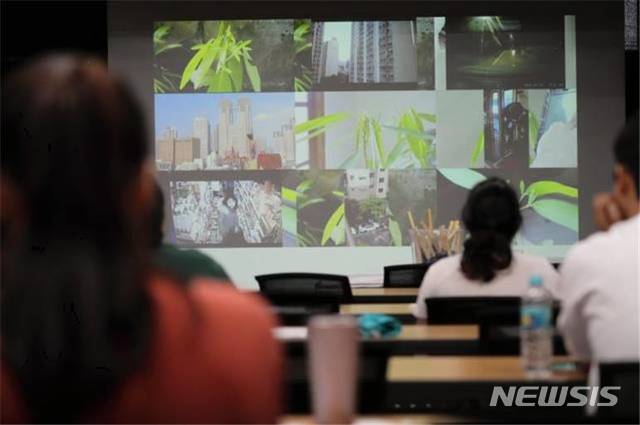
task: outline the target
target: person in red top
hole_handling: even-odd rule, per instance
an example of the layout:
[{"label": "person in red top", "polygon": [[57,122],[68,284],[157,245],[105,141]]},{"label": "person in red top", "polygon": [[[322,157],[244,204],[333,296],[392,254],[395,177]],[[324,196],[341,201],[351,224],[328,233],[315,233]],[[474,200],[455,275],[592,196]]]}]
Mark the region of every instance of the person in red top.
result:
[{"label": "person in red top", "polygon": [[68,55],[43,58],[10,76],[2,90],[1,199],[2,239],[1,254],[1,321],[0,418],[3,423],[27,422],[158,423],[274,423],[281,412],[282,378],[282,351],[271,334],[276,321],[259,297],[241,293],[227,285],[211,285],[205,278],[185,286],[151,269],[147,220],[153,188],[152,178],[145,165],[148,149],[142,112],[122,82],[109,74],[100,60]]}]

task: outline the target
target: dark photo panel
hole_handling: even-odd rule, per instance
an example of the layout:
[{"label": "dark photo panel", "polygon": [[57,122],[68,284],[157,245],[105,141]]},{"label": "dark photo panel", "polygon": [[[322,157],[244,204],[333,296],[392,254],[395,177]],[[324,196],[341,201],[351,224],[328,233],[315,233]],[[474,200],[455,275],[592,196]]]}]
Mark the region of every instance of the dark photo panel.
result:
[{"label": "dark photo panel", "polygon": [[344,200],[344,171],[307,170],[305,171],[285,171],[282,183],[282,197],[283,203],[282,214],[283,236],[283,247],[321,247],[344,246],[346,242],[346,226]]},{"label": "dark photo panel", "polygon": [[512,185],[520,200],[520,208],[523,218],[523,224],[514,242],[518,246],[533,245],[537,246],[570,245],[578,241],[578,178],[576,169],[528,169],[511,171],[480,169],[439,169],[438,174],[438,199],[437,224],[446,224],[451,220],[459,220],[470,189],[480,182],[491,176],[503,177]]},{"label": "dark photo panel", "polygon": [[418,81],[416,57],[416,21],[348,21],[323,22],[313,21],[311,32],[311,48],[312,90],[327,91],[350,90],[392,90],[415,89]]},{"label": "dark photo panel", "polygon": [[171,215],[173,226],[173,235],[178,246],[203,248],[210,247],[241,247],[282,246],[282,203],[279,177],[272,174],[264,174],[259,176],[232,179],[224,176],[195,180],[173,179],[169,184]]},{"label": "dark photo panel", "polygon": [[529,124],[528,95],[527,90],[515,89],[508,90],[492,89],[485,89],[484,94],[484,114],[485,118],[484,151],[485,167],[490,168],[498,168],[508,170],[527,168],[529,161]]},{"label": "dark photo panel", "polygon": [[154,56],[154,93],[196,92],[205,93],[238,92],[294,91],[294,22],[290,20],[212,20],[210,21],[173,21],[155,22],[153,32]]},{"label": "dark photo panel", "polygon": [[477,16],[475,17],[446,17],[447,89],[455,89],[565,88],[564,29],[564,16]]}]

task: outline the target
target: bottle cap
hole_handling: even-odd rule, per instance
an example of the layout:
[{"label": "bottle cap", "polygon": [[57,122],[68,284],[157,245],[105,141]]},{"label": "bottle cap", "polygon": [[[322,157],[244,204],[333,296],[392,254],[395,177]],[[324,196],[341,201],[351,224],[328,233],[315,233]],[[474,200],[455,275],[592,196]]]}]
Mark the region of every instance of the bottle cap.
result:
[{"label": "bottle cap", "polygon": [[529,282],[531,287],[532,286],[537,287],[542,286],[543,281],[541,277],[542,276],[536,275],[531,276],[531,277]]}]

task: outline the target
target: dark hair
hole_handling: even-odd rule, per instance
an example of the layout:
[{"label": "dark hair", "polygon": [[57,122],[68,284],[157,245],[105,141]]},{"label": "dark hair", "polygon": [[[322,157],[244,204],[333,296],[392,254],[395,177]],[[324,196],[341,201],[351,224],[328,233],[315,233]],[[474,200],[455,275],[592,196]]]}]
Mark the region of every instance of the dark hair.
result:
[{"label": "dark hair", "polygon": [[154,184],[154,189],[152,205],[150,217],[150,236],[151,248],[156,249],[162,245],[163,235],[164,211],[165,203],[164,196],[161,188],[157,181]]},{"label": "dark hair", "polygon": [[629,119],[623,129],[616,138],[614,145],[614,153],[616,162],[620,164],[630,173],[634,180],[637,195],[640,196],[639,169],[639,124],[638,113],[636,112],[635,116]]},{"label": "dark hair", "polygon": [[3,234],[1,316],[2,360],[16,378],[32,421],[67,422],[80,420],[90,407],[112,394],[118,383],[140,362],[147,351],[151,330],[151,305],[145,285],[147,278],[147,230],[136,215],[131,204],[147,153],[144,120],[140,109],[121,81],[109,75],[101,61],[88,57],[65,55],[43,58],[12,74],[6,82],[2,94],[2,131],[1,158],[3,185],[11,187],[22,210],[20,217],[2,217],[4,228],[12,230]]},{"label": "dark hair", "polygon": [[510,266],[512,259],[511,242],[522,222],[518,199],[516,193],[503,179],[492,177],[476,185],[471,191],[462,212],[462,221],[469,234],[469,238],[465,241],[461,264],[462,271],[467,278],[487,282],[491,281],[495,276],[497,271],[504,269]]}]

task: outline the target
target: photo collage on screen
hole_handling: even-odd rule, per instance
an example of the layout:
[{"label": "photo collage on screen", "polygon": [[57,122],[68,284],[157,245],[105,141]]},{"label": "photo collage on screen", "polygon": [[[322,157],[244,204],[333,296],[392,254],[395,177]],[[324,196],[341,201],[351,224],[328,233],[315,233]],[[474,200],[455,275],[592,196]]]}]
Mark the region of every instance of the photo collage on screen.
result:
[{"label": "photo collage on screen", "polygon": [[159,180],[168,196],[171,237],[181,247],[302,247],[409,246],[411,226],[425,223],[430,213],[436,226],[457,219],[469,188],[489,175],[506,177],[520,194],[524,225],[515,242],[524,246],[570,245],[578,239],[577,120],[575,17],[484,16],[480,17],[418,17],[413,20],[367,21],[269,20],[181,21],[154,23],[155,162]]}]

